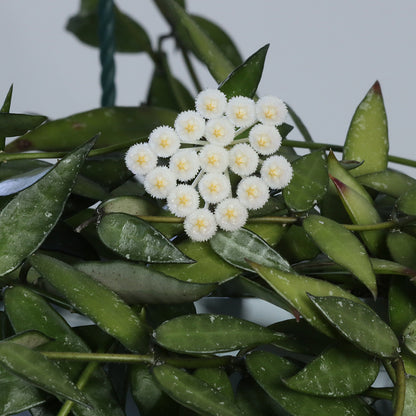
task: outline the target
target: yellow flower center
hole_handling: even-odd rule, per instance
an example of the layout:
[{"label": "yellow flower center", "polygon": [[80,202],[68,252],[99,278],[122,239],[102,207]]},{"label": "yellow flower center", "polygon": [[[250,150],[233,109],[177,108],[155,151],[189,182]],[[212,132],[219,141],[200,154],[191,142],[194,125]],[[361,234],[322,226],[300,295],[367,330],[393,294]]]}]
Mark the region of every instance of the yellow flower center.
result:
[{"label": "yellow flower center", "polygon": [[281,174],[281,169],[280,169],[277,167],[273,167],[269,169],[268,174],[270,177],[275,178],[280,176]]},{"label": "yellow flower center", "polygon": [[164,148],[167,148],[170,144],[170,139],[167,137],[162,137],[160,140],[160,146]]},{"label": "yellow flower center", "polygon": [[190,200],[190,199],[187,195],[183,195],[179,197],[179,204],[183,206],[187,206]]},{"label": "yellow flower center", "polygon": [[235,114],[236,118],[241,120],[247,117],[247,112],[245,108],[240,107],[236,110]]},{"label": "yellow flower center", "polygon": [[208,164],[212,166],[216,166],[218,164],[219,160],[218,155],[214,154],[208,156]]},{"label": "yellow flower center", "polygon": [[145,154],[139,154],[137,158],[137,161],[141,166],[147,163],[148,161],[148,156]]},{"label": "yellow flower center", "polygon": [[217,107],[217,104],[215,100],[210,100],[206,102],[205,106],[207,111],[215,111]]},{"label": "yellow flower center", "polygon": [[236,212],[234,208],[230,207],[229,207],[225,213],[225,216],[229,219],[227,220],[231,220],[235,218],[236,216]]},{"label": "yellow flower center", "polygon": [[211,182],[209,186],[208,187],[209,191],[212,193],[217,193],[219,191],[219,187],[218,183],[214,182]]},{"label": "yellow flower center", "polygon": [[269,137],[267,136],[260,136],[259,138],[258,136],[257,142],[260,147],[265,147],[269,145],[270,141]]},{"label": "yellow flower center", "polygon": [[188,121],[188,122],[185,127],[185,130],[189,133],[191,133],[195,131],[196,127],[195,123],[192,121]]},{"label": "yellow flower center", "polygon": [[236,155],[235,161],[236,165],[238,165],[240,167],[246,164],[246,158],[242,155],[238,155],[237,157]]},{"label": "yellow flower center", "polygon": [[188,163],[184,160],[180,160],[177,164],[177,166],[178,170],[183,171],[189,170],[188,169]]},{"label": "yellow flower center", "polygon": [[272,119],[276,116],[277,110],[276,112],[276,108],[269,106],[265,109],[264,114],[267,119]]},{"label": "yellow flower center", "polygon": [[246,193],[249,198],[253,198],[257,197],[258,193],[258,191],[256,187],[255,186],[251,186],[246,189]]},{"label": "yellow flower center", "polygon": [[157,178],[155,185],[159,190],[164,188],[166,185],[166,180],[164,178],[158,177],[160,178]]},{"label": "yellow flower center", "polygon": [[200,232],[202,230],[200,229],[206,228],[207,225],[205,220],[202,218],[198,218],[196,222],[195,223],[195,227],[197,227]]},{"label": "yellow flower center", "polygon": [[224,129],[220,127],[218,127],[214,129],[213,134],[216,138],[222,137],[224,134]]}]

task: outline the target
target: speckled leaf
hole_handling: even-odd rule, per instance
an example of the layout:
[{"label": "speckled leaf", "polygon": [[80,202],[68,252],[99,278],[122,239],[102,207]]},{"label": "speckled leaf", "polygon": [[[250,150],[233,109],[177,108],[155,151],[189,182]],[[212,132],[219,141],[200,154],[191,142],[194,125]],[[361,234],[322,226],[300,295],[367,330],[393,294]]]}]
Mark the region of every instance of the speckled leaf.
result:
[{"label": "speckled leaf", "polygon": [[94,138],[64,158],[40,180],[30,187],[22,191],[4,207],[0,213],[0,277],[18,267],[22,261],[35,251],[42,243],[56,224],[61,214],[81,166],[94,143]]},{"label": "speckled leaf", "polygon": [[257,383],[284,409],[292,416],[329,416],[340,415],[363,416],[373,415],[375,413],[364,402],[357,398],[338,398],[316,397],[291,390],[282,383],[281,379],[292,376],[298,370],[297,366],[289,361],[271,353],[265,352],[254,352],[247,356],[246,361],[248,370]]},{"label": "speckled leaf", "polygon": [[356,178],[358,182],[367,187],[396,198],[408,191],[411,187],[416,186],[416,180],[413,178],[401,172],[391,169],[384,170],[384,171],[362,175]]},{"label": "speckled leaf", "polygon": [[244,348],[250,348],[262,344],[268,344],[285,337],[266,328],[251,322],[225,315],[201,314],[197,315],[187,315],[175,318],[164,323],[156,329],[154,335],[156,342],[165,348],[177,352],[197,354],[215,353],[232,351]]},{"label": "speckled leaf", "polygon": [[44,122],[48,118],[45,116],[37,115],[19,114],[4,112],[0,112],[0,137],[11,137],[21,135],[35,128]]},{"label": "speckled leaf", "polygon": [[102,242],[109,248],[120,255],[130,260],[152,263],[191,263],[194,261],[185,255],[177,248],[162,234],[149,224],[139,218],[129,215],[121,213],[115,213],[104,215],[98,223],[98,234]]},{"label": "speckled leaf", "polygon": [[233,65],[223,52],[208,35],[198,24],[175,0],[155,0],[156,5],[170,24],[174,32],[174,34],[181,44],[194,53],[196,57],[204,63],[216,81],[220,82],[234,69]]},{"label": "speckled leaf", "polygon": [[416,250],[416,238],[406,233],[399,231],[392,231],[387,236],[387,245],[391,255],[394,260],[399,263],[405,266],[415,270],[416,268],[416,258],[415,254]]},{"label": "speckled leaf", "polygon": [[192,302],[208,294],[214,290],[215,285],[206,285],[184,282],[155,271],[143,265],[119,261],[114,261],[110,262],[89,262],[76,264],[74,267],[86,273],[119,295],[126,303],[133,304],[170,304]]},{"label": "speckled leaf", "polygon": [[364,247],[355,235],[341,225],[331,219],[316,215],[312,215],[303,220],[303,226],[306,232],[312,237],[323,253],[333,260],[353,273],[369,290],[375,299],[377,295],[377,284],[370,260]]},{"label": "speckled leaf", "polygon": [[208,242],[199,243],[188,240],[186,240],[176,245],[179,250],[187,256],[196,261],[192,264],[168,264],[152,265],[151,268],[182,281],[203,284],[207,284],[223,282],[232,278],[239,274],[240,271],[223,260],[213,251]]},{"label": "speckled leaf", "polygon": [[158,366],[153,369],[153,373],[161,388],[171,397],[176,401],[180,403],[184,406],[195,411],[199,414],[210,416],[240,416],[241,412],[236,405],[234,401],[229,399],[228,397],[198,378],[172,366],[166,364]]},{"label": "speckled leaf", "polygon": [[24,150],[68,151],[85,142],[85,138],[101,133],[97,140],[96,147],[104,147],[127,142],[141,137],[145,139],[155,127],[165,124],[172,125],[178,113],[171,110],[142,106],[140,107],[120,107],[100,108],[72,115],[68,117],[47,122],[42,125],[10,143],[6,147],[7,152],[18,152]]},{"label": "speckled leaf", "polygon": [[257,88],[262,76],[264,64],[269,45],[267,44],[250,56],[245,62],[240,65],[232,72],[228,75],[226,79],[222,81],[218,88],[229,98],[241,95],[251,97],[255,95]]},{"label": "speckled leaf", "polygon": [[292,162],[293,172],[293,176],[291,181],[288,186],[284,188],[283,195],[286,203],[289,208],[295,211],[306,211],[312,208],[327,192],[328,182],[327,163],[324,151],[315,151],[299,158]]},{"label": "speckled leaf", "polygon": [[397,202],[398,208],[403,212],[406,214],[411,215],[416,215],[416,186],[415,186],[400,196],[400,197]]},{"label": "speckled leaf", "polygon": [[231,400],[234,400],[234,393],[232,385],[228,376],[225,370],[221,368],[200,368],[195,370],[196,371],[192,374],[225,395]]},{"label": "speckled leaf", "polygon": [[0,343],[0,363],[6,367],[9,371],[41,389],[60,397],[66,398],[82,405],[88,405],[84,396],[70,380],[62,369],[39,352],[15,343],[5,341]]},{"label": "speckled leaf", "polygon": [[376,378],[379,371],[379,363],[377,359],[355,348],[340,345],[328,349],[309,363],[299,372],[295,375],[285,380],[285,384],[292,389],[298,391],[308,394],[319,396],[338,397],[346,397],[361,393],[370,387]]},{"label": "speckled leaf", "polygon": [[416,377],[412,376],[407,376],[406,379],[406,386],[404,406],[402,414],[402,416],[413,416],[415,411],[416,395]]},{"label": "speckled leaf", "polygon": [[387,161],[389,146],[388,139],[387,120],[380,84],[376,81],[357,108],[350,124],[344,147],[343,159],[348,160],[365,161],[362,165],[350,172],[355,176],[382,171],[387,168]]},{"label": "speckled leaf", "polygon": [[337,336],[334,330],[316,309],[308,297],[306,292],[312,293],[318,296],[340,296],[356,300],[360,303],[360,300],[339,286],[333,284],[328,282],[293,273],[290,273],[256,264],[252,264],[255,271],[281,296],[313,326],[325,334],[331,337]]},{"label": "speckled leaf", "polygon": [[414,354],[416,354],[416,319],[412,321],[411,321],[407,327],[405,329],[403,333],[403,338],[405,346]]},{"label": "speckled leaf", "polygon": [[222,258],[232,265],[247,271],[253,271],[246,260],[247,260],[270,267],[275,267],[290,272],[292,270],[288,262],[277,252],[271,247],[261,238],[256,234],[244,228],[242,228],[234,232],[218,231],[209,242],[213,250]]},{"label": "speckled leaf", "polygon": [[314,304],[322,313],[325,317],[341,334],[358,347],[371,354],[381,357],[396,357],[399,352],[399,343],[392,329],[367,305],[343,297],[335,296],[316,296],[308,295]]},{"label": "speckled leaf", "polygon": [[31,257],[31,263],[41,275],[61,293],[78,310],[93,320],[102,329],[109,334],[117,339],[130,350],[144,353],[147,349],[147,331],[144,325],[134,311],[112,291],[96,281],[86,274],[54,258],[39,254],[37,254]]}]

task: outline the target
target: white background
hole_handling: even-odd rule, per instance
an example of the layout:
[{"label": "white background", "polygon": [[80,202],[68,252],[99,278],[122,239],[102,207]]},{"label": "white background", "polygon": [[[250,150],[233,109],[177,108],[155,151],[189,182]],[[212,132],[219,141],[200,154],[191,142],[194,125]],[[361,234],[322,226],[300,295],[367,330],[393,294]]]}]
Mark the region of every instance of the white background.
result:
[{"label": "white background", "polygon": [[[258,0],[252,1],[230,0],[188,0],[188,9],[193,13],[202,15],[218,23],[231,35],[245,59],[266,43],[271,43],[259,95],[278,95],[292,106],[305,122],[316,141],[342,144],[354,109],[377,78],[381,84],[389,121],[391,154],[416,158],[415,83],[416,57],[415,49],[416,33],[416,2],[412,0],[348,0],[294,0],[290,1]],[[0,37],[1,41],[0,82],[0,102],[13,82],[15,87],[12,111],[42,113],[54,119],[99,106],[100,95],[98,50],[82,44],[65,29],[66,20],[78,10],[78,1],[24,0],[1,0],[0,5]],[[117,69],[117,105],[135,105],[145,100],[152,67],[150,59],[144,54],[118,54],[116,59]],[[167,32],[168,27],[151,0],[118,0],[116,5],[134,18],[148,31],[154,46],[158,36]],[[172,61],[175,75],[181,78],[185,77],[181,57],[177,53]],[[213,79],[203,70],[202,76],[204,87],[215,87]],[[299,133],[293,133],[290,138],[299,139]]]}]

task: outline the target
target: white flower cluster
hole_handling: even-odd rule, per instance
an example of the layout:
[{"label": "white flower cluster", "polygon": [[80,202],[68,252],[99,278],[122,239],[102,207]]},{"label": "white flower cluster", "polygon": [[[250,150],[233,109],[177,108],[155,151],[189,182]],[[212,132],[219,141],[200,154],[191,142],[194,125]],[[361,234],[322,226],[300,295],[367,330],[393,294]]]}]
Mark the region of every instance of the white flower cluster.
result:
[{"label": "white flower cluster", "polygon": [[[174,128],[166,126],[158,127],[151,132],[148,142],[133,145],[128,151],[125,159],[127,167],[136,175],[144,177],[144,189],[154,198],[167,199],[167,206],[175,216],[184,217],[184,230],[193,241],[207,241],[215,234],[217,227],[229,231],[237,230],[247,222],[248,210],[260,209],[269,200],[269,189],[282,189],[290,182],[292,175],[292,166],[283,156],[275,155],[281,144],[281,136],[276,126],[284,122],[288,110],[283,101],[273,96],[262,97],[256,102],[248,97],[238,96],[227,100],[224,94],[216,89],[208,89],[199,93],[196,99],[195,111],[185,111],[179,114],[174,124]],[[229,177],[230,171],[240,177],[234,197]],[[200,197],[205,201],[205,206],[200,208]],[[241,138],[242,133],[247,131],[249,136]],[[165,161],[159,167],[158,162],[160,158]]]}]

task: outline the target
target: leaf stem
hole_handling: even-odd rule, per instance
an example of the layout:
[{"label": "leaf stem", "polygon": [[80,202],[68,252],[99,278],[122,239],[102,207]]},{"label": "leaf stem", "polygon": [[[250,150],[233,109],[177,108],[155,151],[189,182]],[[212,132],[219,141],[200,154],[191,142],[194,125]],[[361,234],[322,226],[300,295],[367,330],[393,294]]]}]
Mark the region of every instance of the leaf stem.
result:
[{"label": "leaf stem", "polygon": [[365,396],[377,399],[381,399],[392,400],[393,396],[393,389],[391,388],[369,388],[368,390],[362,393]]},{"label": "leaf stem", "polygon": [[402,416],[403,412],[405,399],[406,381],[405,379],[406,377],[404,365],[402,359],[399,357],[392,362],[393,366],[395,370],[396,380],[394,390],[395,405],[394,406],[394,412],[393,416]]}]

